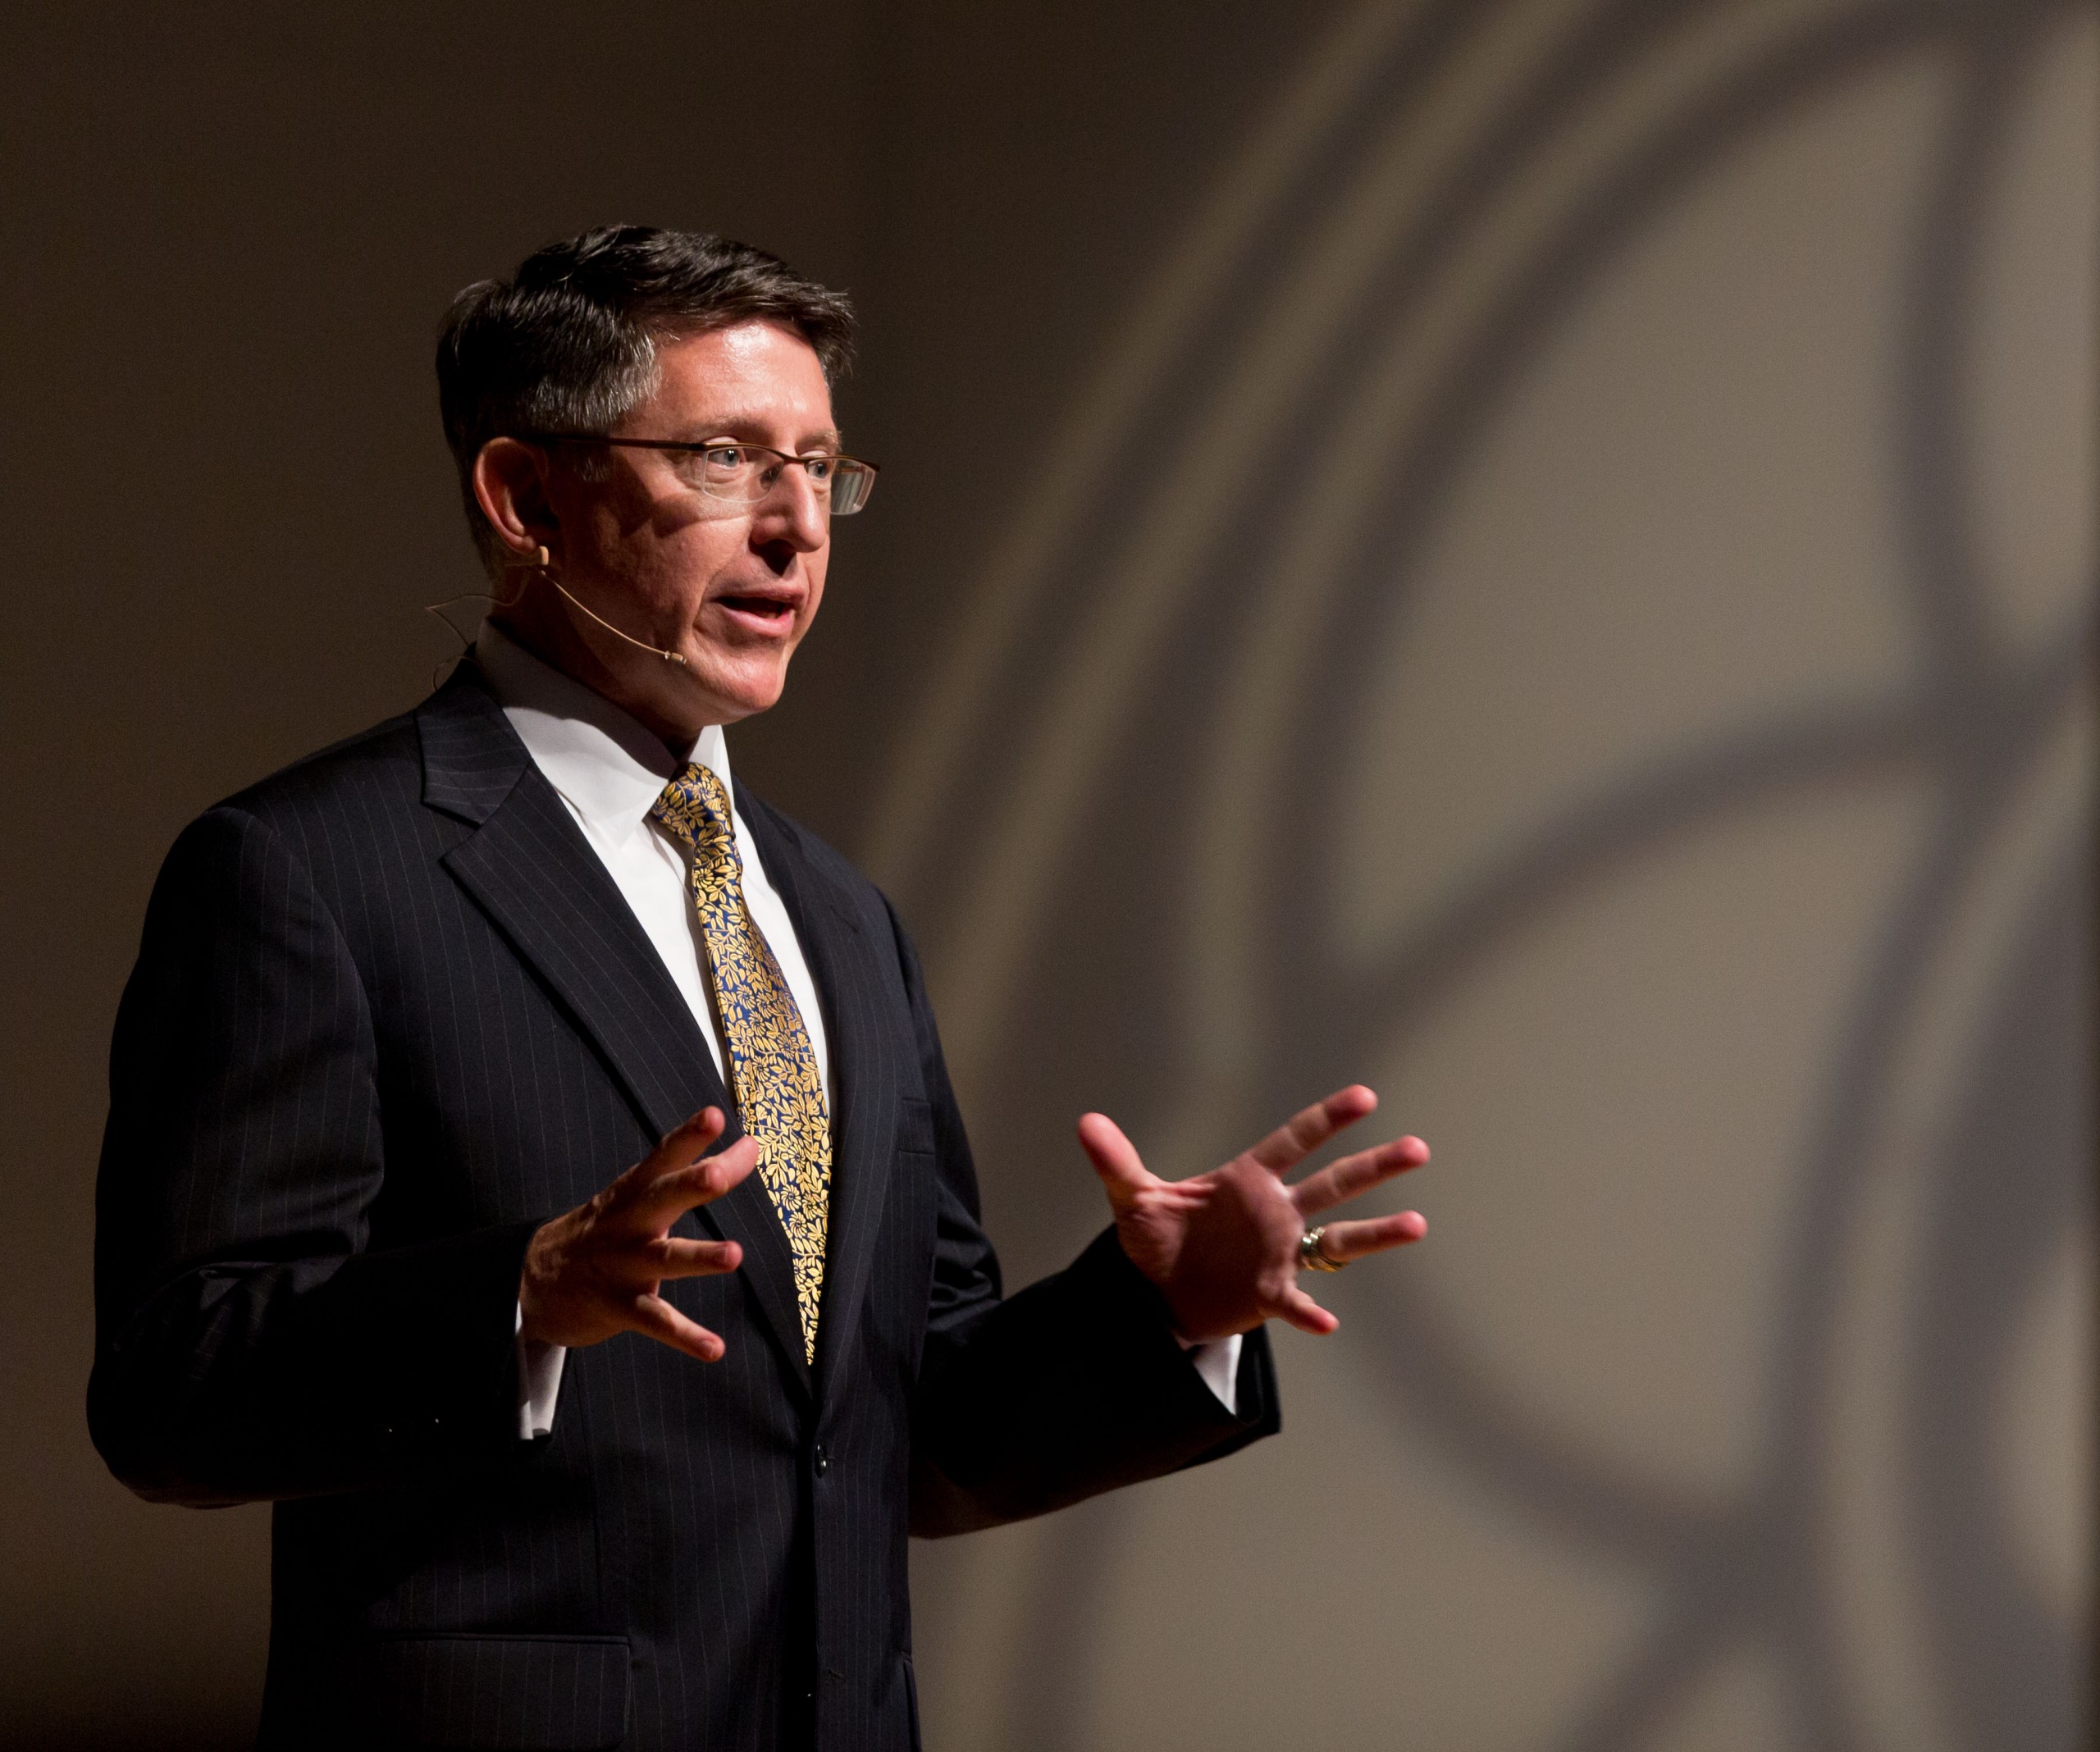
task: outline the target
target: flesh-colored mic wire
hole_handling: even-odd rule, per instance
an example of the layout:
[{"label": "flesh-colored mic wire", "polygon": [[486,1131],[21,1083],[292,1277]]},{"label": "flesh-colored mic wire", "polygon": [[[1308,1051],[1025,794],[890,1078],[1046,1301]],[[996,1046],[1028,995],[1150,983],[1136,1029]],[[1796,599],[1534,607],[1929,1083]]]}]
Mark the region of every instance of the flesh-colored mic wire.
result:
[{"label": "flesh-colored mic wire", "polygon": [[[507,561],[505,569],[540,573],[574,608],[623,641],[679,667],[690,668],[687,659],[678,651],[655,646],[634,637],[609,622],[574,596],[551,572],[549,550],[541,544],[532,557]],[[463,651],[470,643],[443,611],[459,601],[480,599],[497,609],[511,607],[522,599],[523,583],[517,593],[504,600],[486,592],[468,592],[425,606],[425,612],[438,618],[461,640]]]},{"label": "flesh-colored mic wire", "polygon": [[460,601],[479,600],[495,609],[508,609],[522,599],[523,583],[518,591],[506,599],[486,591],[469,591],[424,606],[423,612],[439,620],[460,642],[460,652],[453,659],[440,658],[433,668],[431,686],[434,691],[438,686],[447,662],[455,662],[471,648],[472,642],[445,611]]},{"label": "flesh-colored mic wire", "polygon": [[632,636],[615,626],[573,595],[551,572],[548,549],[543,544],[537,548],[535,559],[519,563],[539,572],[573,607],[625,642],[681,667],[689,667],[685,655],[674,650],[655,646]]}]

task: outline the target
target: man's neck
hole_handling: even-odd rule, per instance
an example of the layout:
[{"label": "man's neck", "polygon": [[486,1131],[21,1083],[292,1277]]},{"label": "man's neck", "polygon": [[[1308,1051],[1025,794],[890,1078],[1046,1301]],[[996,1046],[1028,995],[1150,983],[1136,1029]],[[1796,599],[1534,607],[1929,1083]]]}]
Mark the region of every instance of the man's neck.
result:
[{"label": "man's neck", "polygon": [[669,752],[683,760],[708,723],[705,720],[686,724],[669,719],[648,700],[638,697],[582,639],[567,617],[528,612],[523,600],[504,609],[491,610],[487,618],[504,636],[544,664],[614,705],[662,741]]}]

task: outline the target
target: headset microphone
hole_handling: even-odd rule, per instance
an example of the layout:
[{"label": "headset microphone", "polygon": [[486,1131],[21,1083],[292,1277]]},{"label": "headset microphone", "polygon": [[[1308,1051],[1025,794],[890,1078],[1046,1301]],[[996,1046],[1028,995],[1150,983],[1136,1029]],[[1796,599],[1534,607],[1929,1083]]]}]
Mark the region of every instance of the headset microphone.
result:
[{"label": "headset microphone", "polygon": [[549,550],[541,544],[532,558],[514,563],[539,571],[574,608],[627,643],[679,667],[689,667],[686,656],[674,650],[657,647],[630,635],[604,618],[573,595],[551,572]]}]

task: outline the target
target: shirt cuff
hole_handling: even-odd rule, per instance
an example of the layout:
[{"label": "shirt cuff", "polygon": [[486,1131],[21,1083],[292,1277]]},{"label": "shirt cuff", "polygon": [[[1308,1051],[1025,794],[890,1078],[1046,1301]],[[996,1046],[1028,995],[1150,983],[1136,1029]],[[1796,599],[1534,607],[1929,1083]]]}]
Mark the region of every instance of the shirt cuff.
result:
[{"label": "shirt cuff", "polygon": [[566,1348],[539,1341],[527,1341],[523,1338],[522,1304],[518,1308],[515,1329],[518,1438],[529,1441],[550,1434],[567,1353]]},{"label": "shirt cuff", "polygon": [[1237,1417],[1237,1380],[1244,1335],[1235,1334],[1219,1340],[1194,1344],[1176,1335],[1176,1341],[1188,1355],[1197,1372],[1230,1416]]}]

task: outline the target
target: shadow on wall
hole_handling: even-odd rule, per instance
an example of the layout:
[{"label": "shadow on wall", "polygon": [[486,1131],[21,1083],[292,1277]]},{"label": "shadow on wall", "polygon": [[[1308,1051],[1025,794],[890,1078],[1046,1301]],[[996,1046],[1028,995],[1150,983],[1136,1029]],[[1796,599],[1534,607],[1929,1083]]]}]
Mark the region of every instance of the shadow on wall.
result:
[{"label": "shadow on wall", "polygon": [[[937,1743],[1134,1747],[1177,1720],[1206,1745],[1255,1745],[1292,1727],[1350,1745],[2057,1748],[2079,1744],[2086,1695],[2084,1431],[2089,1420],[2094,10],[2086,4],[1717,4],[1365,7],[1301,74],[1157,281],[984,581],[983,606],[899,771],[876,864],[925,942],[996,1223],[1071,1244],[1098,1218],[1052,1139],[1082,1102],[1123,1114],[1162,1173],[1204,1166],[1322,1089],[1370,1072],[1440,1152],[1417,1195],[1438,1226],[1423,1256],[1336,1287],[1359,1403],[1310,1409],[1405,1475],[1434,1467],[1463,1511],[1639,1604],[1600,1648],[1569,1622],[1524,1645],[1525,1602],[1472,1581],[1488,1547],[1380,1544],[1424,1596],[1479,1604],[1442,1649],[1409,1650],[1375,1577],[1336,1550],[1286,1554],[1319,1621],[1295,1629],[1258,1548],[1279,1485],[1322,1500],[1329,1530],[1397,1520],[1386,1484],[1338,1481],[1305,1449],[1266,1475],[1116,1499],[987,1557],[940,1549],[921,1561],[922,1658]],[[1138,1627],[1195,1614],[1219,1674],[1150,1717]],[[1334,1672],[1334,1626],[1385,1616],[1391,1663],[1276,1695],[1276,1673]],[[1130,1554],[1244,1543],[1220,1607]],[[1709,1708],[1709,1684],[1741,1663],[1757,1682]]]}]

